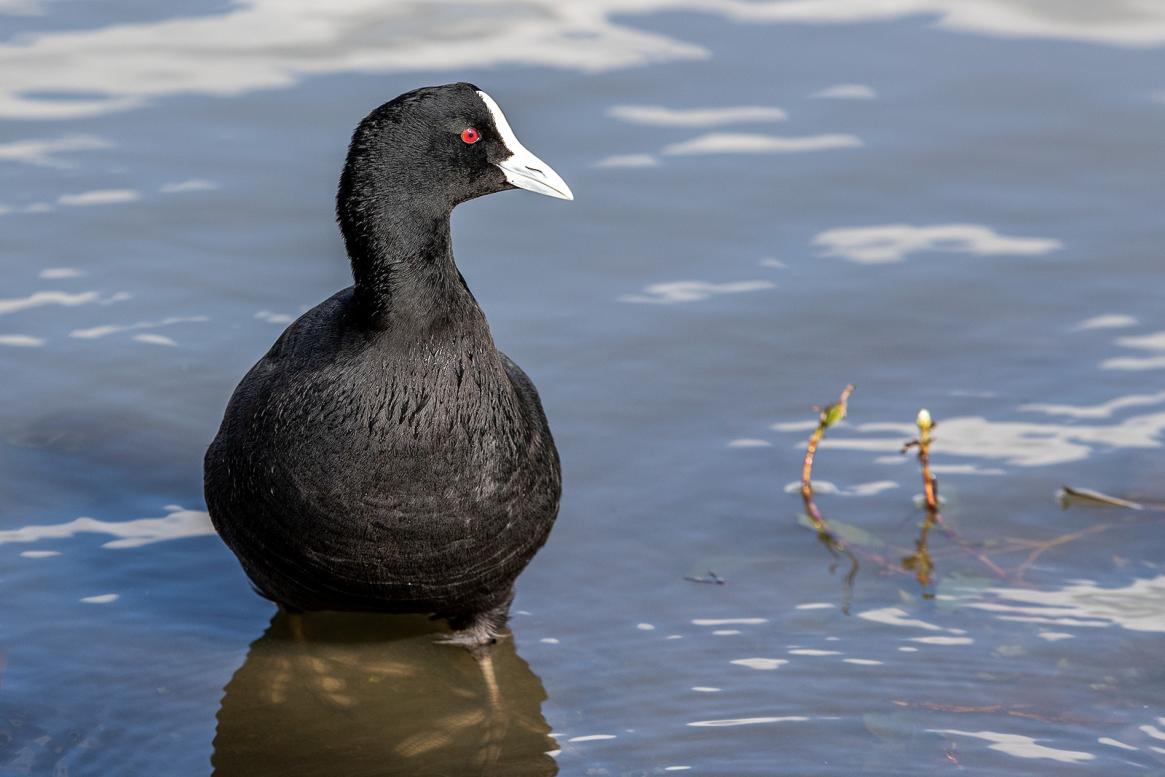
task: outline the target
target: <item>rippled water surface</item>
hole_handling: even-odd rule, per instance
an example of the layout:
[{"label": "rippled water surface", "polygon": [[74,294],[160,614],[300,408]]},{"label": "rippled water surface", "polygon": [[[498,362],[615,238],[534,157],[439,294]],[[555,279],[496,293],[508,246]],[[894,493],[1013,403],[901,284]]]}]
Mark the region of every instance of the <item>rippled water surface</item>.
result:
[{"label": "rippled water surface", "polygon": [[[1165,10],[1155,2],[602,0],[598,2],[384,2],[0,0],[0,440],[0,775],[706,775],[1165,774],[1165,529],[1158,503],[1165,502],[1165,327],[1161,269],[1165,239]],[[413,620],[323,615],[291,624],[255,595],[202,512],[201,457],[235,383],[293,317],[349,282],[332,215],[333,190],[351,128],[372,107],[418,84],[475,81],[501,102],[520,137],[571,183],[573,204],[513,192],[464,205],[455,215],[456,256],[503,346],[538,383],[564,460],[566,489],[558,527],[519,584],[513,636],[483,668],[461,651],[433,646],[432,626]],[[899,451],[923,405],[940,421],[933,456],[948,519],[965,547],[938,529],[930,537],[938,579],[926,592],[897,562],[915,549],[919,468]],[[813,409],[855,382],[848,422],[830,432],[817,458],[818,504],[862,560],[851,593],[843,585],[849,562],[832,556],[801,523],[796,483]],[[1062,484],[1137,500],[1142,509],[1056,503]]]}]

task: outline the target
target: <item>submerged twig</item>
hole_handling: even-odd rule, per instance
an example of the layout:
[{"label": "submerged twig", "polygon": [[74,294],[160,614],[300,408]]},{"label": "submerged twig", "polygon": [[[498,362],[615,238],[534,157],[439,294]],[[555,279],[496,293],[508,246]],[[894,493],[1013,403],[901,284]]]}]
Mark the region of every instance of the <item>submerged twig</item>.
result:
[{"label": "submerged twig", "polygon": [[1015,576],[1018,582],[1023,582],[1025,574],[1042,554],[1055,547],[1069,543],[1086,536],[1104,532],[1114,528],[1115,524],[1107,523],[1101,523],[1081,530],[1045,540],[1023,541],[1017,539],[1016,544],[1030,550],[1026,559],[1016,568]]},{"label": "submerged twig", "polygon": [[952,704],[895,699],[891,702],[897,706],[937,712],[980,715],[985,714],[1003,714],[1015,717],[1051,722],[1082,724],[1095,724],[1097,720],[1068,714],[1033,709],[1033,705],[1015,705],[1009,706],[1001,704],[984,705]]},{"label": "submerged twig", "polygon": [[724,585],[727,581],[719,576],[713,570],[708,570],[707,577],[685,576],[684,579],[693,582],[707,584]]},{"label": "submerged twig", "polygon": [[1072,504],[1077,502],[1118,507],[1139,511],[1147,509],[1146,505],[1106,494],[1091,489],[1077,488],[1063,486],[1057,494],[1061,507],[1066,509]]}]

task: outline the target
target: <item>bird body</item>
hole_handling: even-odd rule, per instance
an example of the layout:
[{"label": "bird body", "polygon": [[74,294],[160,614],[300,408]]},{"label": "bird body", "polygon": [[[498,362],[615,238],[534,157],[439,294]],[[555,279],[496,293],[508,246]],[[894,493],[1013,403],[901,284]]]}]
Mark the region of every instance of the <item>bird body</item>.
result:
[{"label": "bird body", "polygon": [[[448,620],[465,644],[480,644],[493,638],[504,624],[516,577],[546,540],[557,513],[561,484],[558,455],[534,385],[519,367],[495,347],[486,319],[453,262],[449,225],[451,207],[471,197],[518,186],[500,165],[527,151],[503,142],[496,105],[471,85],[459,84],[408,93],[373,112],[356,131],[341,182],[338,211],[356,282],[299,317],[243,379],[229,402],[221,428],[206,454],[205,490],[212,521],[261,594],[292,609],[433,613]],[[495,145],[477,149],[462,124]]]}]

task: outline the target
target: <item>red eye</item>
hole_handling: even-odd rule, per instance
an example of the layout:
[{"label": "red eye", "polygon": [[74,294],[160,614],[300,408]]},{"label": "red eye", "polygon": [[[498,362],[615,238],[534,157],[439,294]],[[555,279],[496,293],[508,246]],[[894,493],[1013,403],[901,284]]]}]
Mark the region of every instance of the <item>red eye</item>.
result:
[{"label": "red eye", "polygon": [[480,133],[473,127],[465,128],[461,133],[461,139],[467,144],[472,144],[476,142],[480,139]]}]

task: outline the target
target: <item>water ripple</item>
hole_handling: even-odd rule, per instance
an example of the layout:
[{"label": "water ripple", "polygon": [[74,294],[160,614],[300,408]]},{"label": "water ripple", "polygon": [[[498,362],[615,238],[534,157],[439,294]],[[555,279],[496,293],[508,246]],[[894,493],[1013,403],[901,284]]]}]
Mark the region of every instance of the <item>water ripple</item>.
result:
[{"label": "water ripple", "polygon": [[903,261],[910,254],[924,252],[947,252],[980,255],[1041,255],[1063,248],[1061,241],[1049,238],[1012,237],[999,234],[989,227],[979,224],[948,224],[928,226],[918,226],[906,224],[887,224],[875,226],[836,228],[819,233],[813,240],[814,245],[824,248],[824,256],[838,256],[860,264],[883,264]]},{"label": "water ripple", "polygon": [[[937,26],[989,35],[1043,37],[1133,47],[1165,44],[1165,8],[1132,0],[1110,0],[1103,15],[1078,13],[1034,0],[902,0],[891,7],[862,0],[816,0],[809,2],[714,0],[600,0],[584,3],[466,1],[428,3],[424,15],[416,13],[416,3],[385,4],[371,0],[326,4],[302,0],[242,0],[221,14],[106,27],[94,30],[45,33],[0,46],[0,69],[7,77],[0,91],[0,115],[19,118],[64,119],[98,115],[137,107],[157,98],[177,94],[238,95],[257,90],[292,86],[307,75],[358,70],[370,72],[446,71],[511,64],[557,67],[589,72],[710,56],[703,47],[613,21],[626,15],[681,10],[702,12],[750,23],[820,23],[885,21],[920,14],[937,15]],[[43,96],[62,93],[83,94],[85,98],[62,100]],[[29,9],[43,6],[32,0],[9,0]],[[465,13],[473,5],[490,13]]]},{"label": "water ripple", "polygon": [[607,112],[613,117],[629,123],[654,126],[693,127],[705,127],[720,126],[728,124],[784,121],[788,115],[779,108],[763,106],[738,106],[730,107],[678,109],[652,105],[622,105],[613,107]]},{"label": "water ripple", "polygon": [[102,544],[104,548],[132,548],[175,539],[212,535],[214,531],[207,513],[202,511],[189,510],[177,505],[167,505],[167,516],[156,518],[146,518],[117,522],[103,521],[88,517],[80,517],[66,523],[43,525],[31,525],[12,530],[0,531],[0,544],[36,542],[41,540],[70,538],[82,533],[103,534],[117,538]]},{"label": "water ripple", "polygon": [[795,137],[747,133],[716,132],[702,135],[692,139],[666,146],[661,153],[670,155],[737,154],[781,153],[802,153],[844,148],[862,147],[862,141],[854,135],[837,133]]},{"label": "water ripple", "polygon": [[988,748],[1021,758],[1047,759],[1065,763],[1074,763],[1094,760],[1096,756],[1086,752],[1062,750],[1039,744],[1036,739],[1022,735],[985,731],[972,732],[953,729],[929,729],[927,732],[974,738],[991,742]]}]

